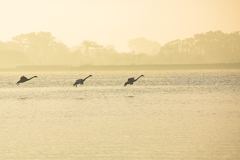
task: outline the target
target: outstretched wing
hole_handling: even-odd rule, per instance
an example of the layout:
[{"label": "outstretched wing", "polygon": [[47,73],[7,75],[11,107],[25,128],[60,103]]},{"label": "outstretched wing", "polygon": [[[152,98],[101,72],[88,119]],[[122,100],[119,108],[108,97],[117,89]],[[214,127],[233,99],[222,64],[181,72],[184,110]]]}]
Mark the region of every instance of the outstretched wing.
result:
[{"label": "outstretched wing", "polygon": [[24,76],[23,76],[19,79],[22,81],[26,81],[28,79]]},{"label": "outstretched wing", "polygon": [[129,77],[128,82],[133,82],[134,80],[134,78],[130,78]]}]

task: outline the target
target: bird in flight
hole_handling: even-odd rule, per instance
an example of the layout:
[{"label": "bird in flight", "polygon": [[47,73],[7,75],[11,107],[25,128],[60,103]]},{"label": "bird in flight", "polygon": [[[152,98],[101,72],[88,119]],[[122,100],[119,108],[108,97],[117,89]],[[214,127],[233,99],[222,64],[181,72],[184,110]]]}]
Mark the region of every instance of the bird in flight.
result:
[{"label": "bird in flight", "polygon": [[77,87],[78,84],[83,85],[84,81],[88,78],[92,76],[93,75],[90,75],[84,79],[80,79],[76,80],[76,82],[72,85],[75,86]]},{"label": "bird in flight", "polygon": [[124,86],[128,85],[129,83],[131,85],[141,77],[145,75],[140,75],[137,79],[131,78],[129,78],[127,82],[125,82]]},{"label": "bird in flight", "polygon": [[36,77],[37,79],[37,76],[34,76],[30,78],[29,79],[24,76],[22,76],[18,82],[15,84],[20,85],[18,84],[23,83],[32,79]]}]

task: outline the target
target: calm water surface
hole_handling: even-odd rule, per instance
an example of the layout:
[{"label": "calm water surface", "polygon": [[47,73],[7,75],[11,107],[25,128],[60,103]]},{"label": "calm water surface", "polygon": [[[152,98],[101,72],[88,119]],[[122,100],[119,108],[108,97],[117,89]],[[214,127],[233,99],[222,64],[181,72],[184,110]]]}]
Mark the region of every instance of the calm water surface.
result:
[{"label": "calm water surface", "polygon": [[[197,159],[206,160],[218,160],[223,159],[240,160],[240,71],[163,71],[159,72],[109,72],[35,73],[0,73],[0,160],[77,160],[81,159],[92,160],[150,160],[154,159],[179,160]],[[130,86],[123,87],[124,82],[130,77],[137,77],[142,74],[146,75]],[[84,86],[72,87],[76,79],[87,77],[90,73],[94,76],[86,80]],[[22,75],[29,77],[37,75],[38,77],[16,87],[16,83]]]}]

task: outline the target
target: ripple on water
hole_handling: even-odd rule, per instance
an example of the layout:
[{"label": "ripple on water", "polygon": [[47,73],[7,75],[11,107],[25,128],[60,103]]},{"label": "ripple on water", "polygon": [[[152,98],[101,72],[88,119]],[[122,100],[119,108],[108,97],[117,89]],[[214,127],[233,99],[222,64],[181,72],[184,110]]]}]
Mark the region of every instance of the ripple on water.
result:
[{"label": "ripple on water", "polygon": [[[94,77],[89,78],[83,86],[76,87],[72,86],[76,79],[84,77],[90,74],[85,72],[79,73],[37,73],[38,79],[15,86],[20,75],[16,73],[0,74],[0,122],[1,126],[0,135],[0,159],[41,159],[58,160],[83,158],[84,159],[132,159],[208,159],[217,160],[226,157],[230,159],[240,159],[240,136],[239,124],[240,120],[239,95],[240,76],[239,71],[230,71],[226,72],[218,71],[163,71],[159,72],[101,72],[91,73]],[[172,77],[177,76],[189,79],[202,76],[207,77],[213,76],[225,78],[227,82],[217,83],[187,83],[171,81]],[[123,87],[124,82],[130,77],[136,77],[142,74],[146,75],[130,86]]]}]

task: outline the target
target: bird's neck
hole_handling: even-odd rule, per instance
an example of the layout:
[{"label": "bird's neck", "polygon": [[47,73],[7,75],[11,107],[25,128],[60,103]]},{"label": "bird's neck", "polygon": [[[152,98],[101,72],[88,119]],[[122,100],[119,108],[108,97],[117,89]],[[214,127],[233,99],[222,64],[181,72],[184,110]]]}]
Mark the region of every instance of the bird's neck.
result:
[{"label": "bird's neck", "polygon": [[29,78],[30,81],[32,79],[35,78],[35,75],[34,77]]},{"label": "bird's neck", "polygon": [[91,76],[89,76],[85,78],[84,81],[88,78]]},{"label": "bird's neck", "polygon": [[135,81],[136,81],[141,77],[143,76],[139,76]]}]

